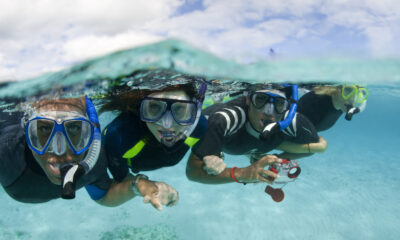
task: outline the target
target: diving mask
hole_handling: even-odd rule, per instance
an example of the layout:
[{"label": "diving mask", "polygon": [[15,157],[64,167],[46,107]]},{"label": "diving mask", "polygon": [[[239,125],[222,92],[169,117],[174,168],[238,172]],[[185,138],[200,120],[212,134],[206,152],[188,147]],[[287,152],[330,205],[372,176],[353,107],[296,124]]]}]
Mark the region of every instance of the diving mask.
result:
[{"label": "diving mask", "polygon": [[369,91],[365,88],[361,87],[359,87],[356,85],[343,85],[342,88],[342,96],[344,100],[348,101],[354,106],[360,105],[361,104],[365,101],[366,101],[369,95]]},{"label": "diving mask", "polygon": [[25,135],[28,146],[35,152],[40,155],[42,155],[46,152],[55,154],[60,156],[66,153],[68,146],[74,154],[79,155],[86,151],[89,147],[93,140],[94,128],[93,124],[84,116],[75,112],[50,111],[48,112],[43,112],[34,117],[29,119],[25,127]]},{"label": "diving mask", "polygon": [[198,110],[196,102],[187,100],[170,99],[166,98],[159,98],[147,97],[141,101],[140,114],[141,120],[145,122],[155,123],[166,116],[166,115],[171,114],[176,123],[183,125],[191,125],[195,122]]},{"label": "diving mask", "polygon": [[268,115],[272,115],[274,112],[278,114],[281,114],[285,112],[288,108],[289,103],[283,93],[274,92],[270,91],[266,90],[268,91],[259,91],[255,92],[250,95],[250,99],[255,108],[259,111],[261,111]]},{"label": "diving mask", "polygon": [[365,109],[367,100],[369,95],[369,91],[365,88],[356,86],[357,85],[346,85],[342,86],[342,95],[343,99],[347,102],[345,103],[346,109],[346,114],[345,119],[350,121],[352,119],[353,115],[361,112]]}]

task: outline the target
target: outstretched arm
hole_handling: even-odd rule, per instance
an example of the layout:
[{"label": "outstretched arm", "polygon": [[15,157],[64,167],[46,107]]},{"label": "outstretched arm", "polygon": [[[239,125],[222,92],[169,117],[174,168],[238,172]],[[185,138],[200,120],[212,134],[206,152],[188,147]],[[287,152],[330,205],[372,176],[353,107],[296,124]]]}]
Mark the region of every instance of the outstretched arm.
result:
[{"label": "outstretched arm", "polygon": [[272,183],[269,177],[273,177],[271,178],[274,179],[278,177],[278,175],[268,170],[264,169],[265,167],[274,163],[280,162],[282,160],[272,155],[267,155],[258,161],[245,168],[237,168],[232,170],[232,168],[226,168],[221,172],[217,175],[210,175],[203,169],[205,165],[203,161],[198,157],[192,153],[189,158],[186,170],[186,174],[189,179],[193,181],[209,184],[221,184],[235,182],[231,175],[232,172],[234,178],[240,183],[261,182],[265,182]]},{"label": "outstretched arm", "polygon": [[[176,190],[167,184],[163,182],[157,182],[142,178],[135,179],[133,175],[129,174],[122,182],[113,182],[111,186],[105,195],[100,199],[96,201],[98,203],[104,206],[113,207],[118,206],[137,196],[143,196],[143,203],[151,203],[152,206],[158,210],[162,211],[162,205],[173,206],[177,204],[179,198]],[[133,184],[136,184],[138,192],[136,194],[133,189]]]},{"label": "outstretched arm", "polygon": [[276,148],[280,150],[290,153],[299,154],[304,154],[323,153],[327,148],[328,144],[326,140],[322,137],[319,137],[319,141],[315,143],[309,143],[301,144],[288,141],[285,141]]},{"label": "outstretched arm", "polygon": [[128,201],[134,197],[135,197],[135,195],[132,189],[133,178],[133,174],[129,174],[120,182],[118,182],[113,180],[110,187],[107,192],[101,199],[95,201],[101,205],[105,206],[112,207],[118,206]]}]

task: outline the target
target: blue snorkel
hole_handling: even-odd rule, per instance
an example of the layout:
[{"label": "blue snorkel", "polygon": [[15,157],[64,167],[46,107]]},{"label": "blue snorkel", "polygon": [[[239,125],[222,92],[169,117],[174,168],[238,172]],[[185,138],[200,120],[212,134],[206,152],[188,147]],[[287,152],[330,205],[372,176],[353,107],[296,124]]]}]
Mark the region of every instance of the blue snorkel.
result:
[{"label": "blue snorkel", "polygon": [[291,84],[287,84],[283,86],[286,87],[291,87],[290,107],[285,117],[282,121],[270,123],[266,126],[264,128],[260,134],[260,139],[265,141],[269,141],[271,138],[271,136],[278,132],[287,128],[291,123],[295,115],[297,110],[298,92],[298,87],[296,84],[290,85]]},{"label": "blue snorkel", "polygon": [[72,164],[70,163],[61,165],[60,170],[62,178],[61,193],[61,197],[65,199],[71,199],[75,198],[76,184],[79,178],[88,173],[95,165],[97,161],[100,154],[101,146],[101,137],[100,126],[96,110],[91,100],[85,95],[86,103],[86,111],[89,119],[94,126],[93,140],[85,157],[82,161],[77,164]]},{"label": "blue snorkel", "polygon": [[198,100],[197,101],[197,109],[196,118],[191,128],[187,130],[183,133],[185,139],[190,136],[196,127],[200,119],[201,115],[202,107],[205,96],[205,94],[207,90],[207,85],[206,81],[202,80],[197,80],[200,81],[201,81],[201,85],[197,95]]}]

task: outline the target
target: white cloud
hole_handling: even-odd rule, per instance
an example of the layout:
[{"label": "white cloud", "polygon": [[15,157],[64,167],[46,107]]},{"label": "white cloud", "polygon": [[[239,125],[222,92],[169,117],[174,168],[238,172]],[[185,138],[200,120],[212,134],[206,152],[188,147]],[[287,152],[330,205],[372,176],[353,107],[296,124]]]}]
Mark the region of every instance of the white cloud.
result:
[{"label": "white cloud", "polygon": [[0,82],[7,80],[15,80],[15,76],[14,78],[15,73],[15,69],[11,67],[7,67],[5,61],[4,63],[4,59],[3,54],[0,53]]},{"label": "white cloud", "polygon": [[397,43],[400,38],[400,1],[396,0],[333,0],[329,1],[319,0],[289,0],[285,1],[267,0],[204,0],[202,4],[204,8],[183,14],[179,14],[177,9],[188,0],[102,0],[38,0],[34,1],[16,0],[12,1],[0,0],[0,51],[3,55],[2,72],[15,74],[18,78],[50,69],[57,69],[70,63],[108,53],[117,50],[152,42],[167,37],[173,37],[183,39],[199,47],[227,58],[241,56],[246,52],[252,55],[263,55],[263,51],[276,44],[285,49],[285,44],[292,49],[296,48],[306,54],[308,48],[321,45],[320,51],[327,51],[327,47],[333,48],[337,45],[334,34],[335,29],[350,32],[359,39],[364,39],[369,54],[386,56],[400,50]]},{"label": "white cloud", "polygon": [[143,45],[161,40],[162,38],[158,36],[144,32],[132,31],[128,31],[114,36],[100,35],[89,35],[83,36],[69,40],[63,45],[63,49],[65,53],[63,58],[68,62],[87,59],[113,52],[118,50],[125,49],[138,46]]}]

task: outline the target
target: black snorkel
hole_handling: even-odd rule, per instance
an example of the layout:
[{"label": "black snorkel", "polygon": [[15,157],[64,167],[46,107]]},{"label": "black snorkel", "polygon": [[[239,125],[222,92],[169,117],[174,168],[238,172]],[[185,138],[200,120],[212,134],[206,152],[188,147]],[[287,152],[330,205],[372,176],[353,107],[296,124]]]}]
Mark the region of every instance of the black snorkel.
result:
[{"label": "black snorkel", "polygon": [[291,96],[289,101],[290,103],[290,107],[286,116],[283,121],[269,123],[266,125],[260,134],[259,138],[264,141],[269,141],[273,135],[282,130],[286,129],[291,123],[295,115],[297,110],[298,92],[298,87],[296,84],[290,85],[288,84],[284,86],[287,87],[291,87]]},{"label": "black snorkel", "polygon": [[363,101],[359,107],[354,106],[350,104],[347,104],[345,105],[347,110],[346,112],[345,119],[349,121],[352,120],[353,115],[363,112],[366,107],[366,101],[367,100]]},{"label": "black snorkel", "polygon": [[61,197],[64,199],[71,199],[75,198],[76,183],[81,177],[89,172],[93,168],[97,161],[100,154],[101,146],[101,137],[100,126],[96,110],[91,100],[85,95],[86,103],[86,111],[89,119],[94,126],[93,140],[85,157],[82,161],[77,164],[67,163],[69,164],[61,164],[60,169],[62,179],[61,190]]}]

